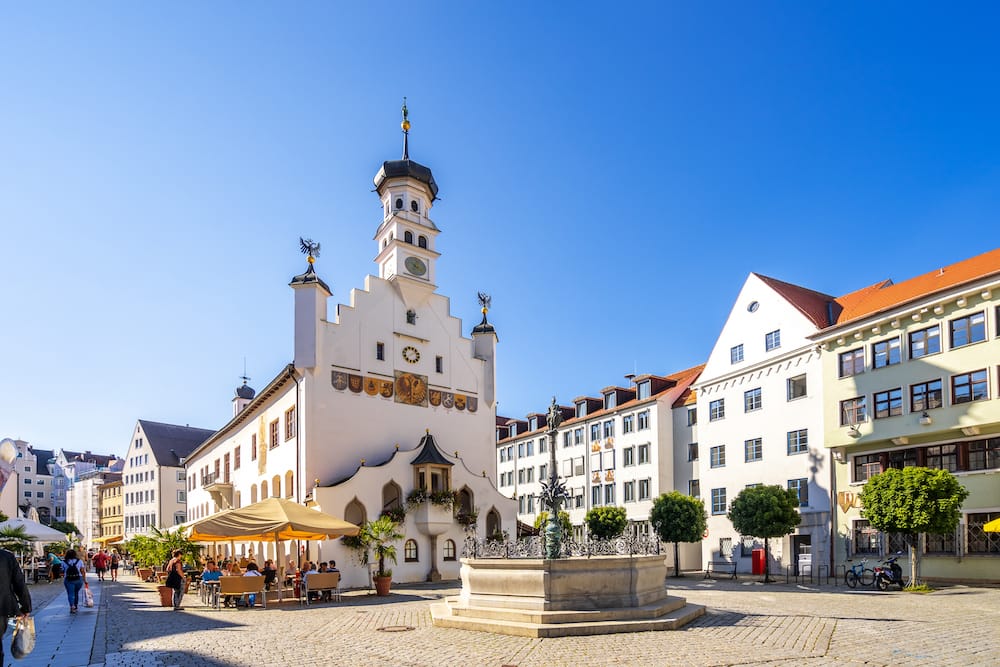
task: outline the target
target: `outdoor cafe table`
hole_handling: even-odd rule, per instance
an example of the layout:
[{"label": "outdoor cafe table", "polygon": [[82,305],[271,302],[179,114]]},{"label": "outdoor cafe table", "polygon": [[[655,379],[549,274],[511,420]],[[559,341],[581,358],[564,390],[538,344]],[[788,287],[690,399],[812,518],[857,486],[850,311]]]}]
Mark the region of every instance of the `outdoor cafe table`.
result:
[{"label": "outdoor cafe table", "polygon": [[219,580],[213,581],[202,581],[200,589],[200,594],[203,602],[217,609],[219,606],[219,592],[221,584]]}]

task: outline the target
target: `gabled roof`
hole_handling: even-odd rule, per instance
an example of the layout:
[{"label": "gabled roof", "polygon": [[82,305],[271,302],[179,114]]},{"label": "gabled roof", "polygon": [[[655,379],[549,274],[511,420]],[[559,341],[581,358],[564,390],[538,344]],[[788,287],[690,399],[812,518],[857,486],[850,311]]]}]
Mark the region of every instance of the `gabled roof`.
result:
[{"label": "gabled roof", "polygon": [[154,422],[140,419],[139,422],[158,465],[172,467],[178,467],[182,465],[180,459],[188,456],[199,446],[215,433],[212,430]]},{"label": "gabled roof", "polygon": [[76,461],[93,463],[99,467],[108,467],[112,461],[117,460],[116,455],[104,455],[94,454],[88,451],[82,452],[75,452],[63,449],[61,450],[67,461],[71,463]]},{"label": "gabled roof", "polygon": [[412,465],[425,464],[432,464],[453,466],[454,464],[443,456],[437,447],[434,438],[428,431],[422,438],[418,447],[420,447],[420,452],[411,462]]},{"label": "gabled roof", "polygon": [[55,452],[52,450],[37,449],[33,447],[29,448],[36,457],[36,463],[43,463],[47,464],[49,460],[55,458]]},{"label": "gabled roof", "polygon": [[[835,297],[759,274],[754,273],[758,278],[770,287],[798,310],[813,323],[818,330],[833,324],[840,310]],[[834,304],[833,318],[830,317],[829,304]]]},{"label": "gabled roof", "polygon": [[843,310],[835,323],[839,325],[908,303],[944,291],[956,288],[966,283],[993,276],[1000,276],[1000,248],[964,260],[935,270],[899,283],[886,281],[843,297],[837,301],[842,302]]}]

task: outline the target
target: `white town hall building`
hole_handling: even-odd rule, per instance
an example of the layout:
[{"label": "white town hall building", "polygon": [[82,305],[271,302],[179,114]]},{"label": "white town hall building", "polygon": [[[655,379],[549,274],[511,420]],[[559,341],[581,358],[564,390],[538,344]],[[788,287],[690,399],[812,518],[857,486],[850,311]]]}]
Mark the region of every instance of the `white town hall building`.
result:
[{"label": "white town hall building", "polygon": [[[376,232],[378,277],[367,275],[363,289],[352,289],[349,305],[338,305],[332,320],[326,316],[331,291],[313,268],[316,246],[303,242],[309,268],[290,282],[294,295],[294,359],[259,394],[245,384],[237,389],[232,420],[191,453],[187,460],[188,522],[274,496],[293,499],[358,524],[407,505],[407,496],[416,489],[457,491],[459,500],[453,512],[442,512],[428,501],[406,511],[393,579],[400,582],[458,578],[465,528],[452,514],[478,514],[478,536],[516,529],[516,505],[495,489],[495,354],[498,338],[483,309],[483,321],[464,337],[461,321],[450,314],[450,299],[435,292],[438,229],[429,215],[439,190],[430,169],[410,159],[405,138],[403,159],[385,162],[373,179],[384,209]],[[335,540],[309,546],[312,558],[337,559],[345,587],[368,585],[368,572],[353,562],[354,552]],[[286,560],[305,545],[282,544],[277,555],[270,544],[237,544],[235,551]],[[404,133],[409,129],[404,110]]]}]

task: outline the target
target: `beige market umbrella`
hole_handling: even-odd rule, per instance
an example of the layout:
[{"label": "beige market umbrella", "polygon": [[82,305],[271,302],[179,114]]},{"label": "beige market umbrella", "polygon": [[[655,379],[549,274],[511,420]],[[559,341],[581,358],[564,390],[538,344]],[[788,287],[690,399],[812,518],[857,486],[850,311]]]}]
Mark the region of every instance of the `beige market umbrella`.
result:
[{"label": "beige market umbrella", "polygon": [[983,530],[987,532],[1000,532],[1000,517],[984,524]]},{"label": "beige market umbrella", "polygon": [[[231,541],[237,539],[244,541],[271,541],[278,542],[286,540],[323,540],[348,535],[357,535],[360,530],[358,526],[314,509],[309,508],[289,500],[278,498],[270,498],[240,509],[227,511],[191,524],[190,540],[198,542]],[[279,582],[284,580],[284,564],[279,562]],[[282,595],[282,587],[278,586],[280,600]]]}]

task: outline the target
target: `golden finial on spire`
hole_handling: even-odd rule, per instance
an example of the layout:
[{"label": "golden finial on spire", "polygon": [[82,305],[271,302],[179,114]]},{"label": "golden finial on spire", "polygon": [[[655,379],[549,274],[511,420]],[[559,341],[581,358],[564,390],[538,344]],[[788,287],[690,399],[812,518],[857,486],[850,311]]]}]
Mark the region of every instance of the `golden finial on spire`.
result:
[{"label": "golden finial on spire", "polygon": [[410,123],[408,119],[408,110],[406,102],[406,98],[404,95],[404,99],[401,111],[402,111],[402,118],[401,127],[404,132],[408,132],[410,128]]}]

